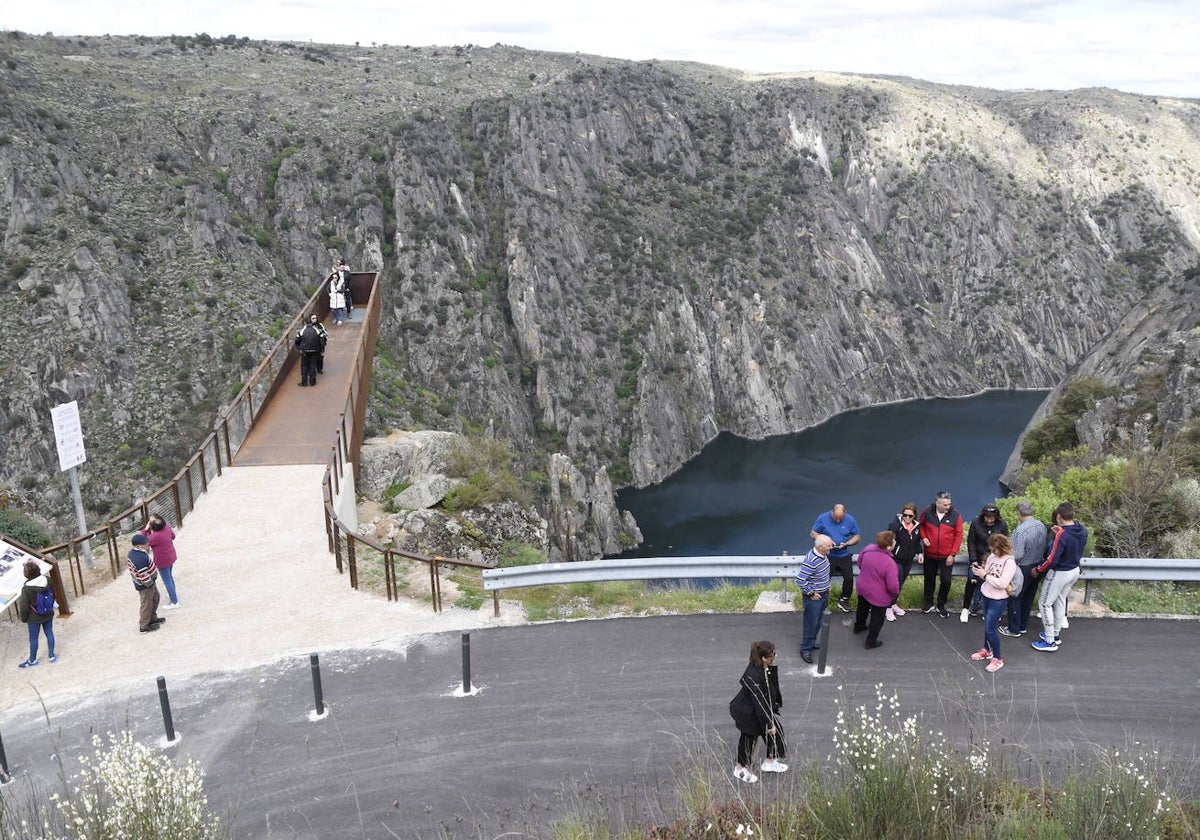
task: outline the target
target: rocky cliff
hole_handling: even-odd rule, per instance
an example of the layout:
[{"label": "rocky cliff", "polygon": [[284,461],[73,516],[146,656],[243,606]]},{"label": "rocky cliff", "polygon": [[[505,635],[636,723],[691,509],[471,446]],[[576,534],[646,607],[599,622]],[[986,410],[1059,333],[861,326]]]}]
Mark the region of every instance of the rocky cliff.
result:
[{"label": "rocky cliff", "polygon": [[[588,504],[619,486],[661,481],[722,429],[753,437],[796,431],[850,408],[907,397],[963,394],[987,387],[1051,387],[1145,307],[1148,331],[1171,330],[1170,312],[1193,299],[1200,238],[1200,104],[1100,90],[1002,93],[888,78],[835,75],[753,76],[721,68],[487,48],[328,47],[207,38],[63,38],[0,34],[0,219],[4,220],[0,308],[8,327],[0,337],[0,479],[50,516],[67,511],[49,424],[50,406],[78,398],[91,460],[84,472],[84,501],[96,515],[108,515],[171,475],[336,254],[383,274],[384,311],[368,422],[374,434],[397,428],[464,431],[488,425],[552,483],[545,505],[554,545],[571,557],[568,532],[584,527],[588,555],[633,533],[609,504],[599,522]],[[1127,361],[1118,346],[1107,364]]]}]

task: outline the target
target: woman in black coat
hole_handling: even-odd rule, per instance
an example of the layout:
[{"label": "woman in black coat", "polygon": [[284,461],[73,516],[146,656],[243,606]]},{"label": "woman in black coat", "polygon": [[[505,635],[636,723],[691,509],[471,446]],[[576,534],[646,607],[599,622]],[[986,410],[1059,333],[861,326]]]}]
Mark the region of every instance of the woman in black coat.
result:
[{"label": "woman in black coat", "polygon": [[[889,527],[896,539],[893,551],[893,556],[898,568],[899,585],[901,590],[914,562],[923,559],[924,546],[919,531],[917,506],[911,502],[903,506],[900,514],[895,517]],[[888,609],[886,616],[887,620],[893,621],[907,612],[898,605],[899,595],[896,600]]]},{"label": "woman in black coat", "polygon": [[740,680],[741,690],[730,703],[730,713],[740,733],[734,777],[748,783],[755,783],[759,778],[749,770],[757,740],[761,736],[766,741],[767,756],[760,768],[765,772],[785,772],[789,766],[780,761],[786,754],[783,729],[777,716],[782,708],[782,699],[775,662],[776,645],[769,641],[752,642],[749,663]]}]

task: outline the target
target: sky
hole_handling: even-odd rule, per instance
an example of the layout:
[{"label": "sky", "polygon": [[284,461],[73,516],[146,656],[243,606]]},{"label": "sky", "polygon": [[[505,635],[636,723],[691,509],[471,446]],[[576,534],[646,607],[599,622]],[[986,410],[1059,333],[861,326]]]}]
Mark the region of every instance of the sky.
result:
[{"label": "sky", "polygon": [[689,60],[756,72],[826,71],[892,75],[1001,89],[1067,89],[1098,86],[1151,95],[1200,98],[1200,2],[1193,0],[775,0],[506,0],[167,0],[5,0],[0,6],[0,29],[61,35],[233,35],[255,39],[344,44],[519,46],[533,50],[587,53],[634,60]]}]

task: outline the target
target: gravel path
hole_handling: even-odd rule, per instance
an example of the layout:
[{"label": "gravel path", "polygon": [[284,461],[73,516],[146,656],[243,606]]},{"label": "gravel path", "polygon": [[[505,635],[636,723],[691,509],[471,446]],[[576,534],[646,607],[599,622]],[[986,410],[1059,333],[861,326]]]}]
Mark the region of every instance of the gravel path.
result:
[{"label": "gravel path", "polygon": [[[160,674],[168,679],[212,672],[232,672],[315,651],[360,648],[403,649],[413,636],[431,632],[525,623],[520,606],[502,601],[501,618],[493,618],[490,604],[475,612],[450,607],[436,615],[427,601],[388,602],[382,597],[351,590],[347,575],[338,575],[324,533],[320,486],[323,466],[231,467],[214,481],[176,536],[178,560],[174,570],[181,608],[160,612],[168,621],[157,633],[139,634],[137,626],[138,598],[127,574],[71,601],[72,617],[54,620],[59,663],[49,665],[43,638],[37,667],[20,671],[16,666],[28,655],[28,637],[24,624],[3,621],[0,642],[5,677],[0,682],[0,708],[6,718],[44,704],[47,708],[126,694],[134,684],[142,694]],[[168,602],[160,581],[163,604]]]}]

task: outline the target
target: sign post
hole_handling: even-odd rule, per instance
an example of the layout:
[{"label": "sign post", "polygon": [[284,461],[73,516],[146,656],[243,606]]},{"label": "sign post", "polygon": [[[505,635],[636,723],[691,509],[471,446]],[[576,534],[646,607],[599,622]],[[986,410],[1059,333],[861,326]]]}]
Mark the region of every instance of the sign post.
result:
[{"label": "sign post", "polygon": [[[51,413],[60,464],[60,471],[68,472],[80,535],[87,532],[86,520],[81,497],[77,467],[86,461],[86,456],[77,401],[73,401],[52,408]],[[90,540],[84,540],[82,545],[86,567],[90,570],[94,567],[90,545]]]}]

